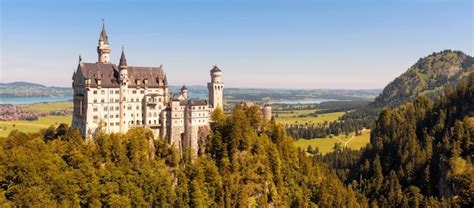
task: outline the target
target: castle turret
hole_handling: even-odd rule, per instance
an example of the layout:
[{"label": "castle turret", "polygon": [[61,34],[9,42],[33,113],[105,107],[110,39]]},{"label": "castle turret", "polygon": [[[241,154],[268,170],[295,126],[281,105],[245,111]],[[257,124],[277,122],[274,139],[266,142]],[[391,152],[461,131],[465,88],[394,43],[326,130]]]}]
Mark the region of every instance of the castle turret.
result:
[{"label": "castle turret", "polygon": [[184,84],[181,89],[181,94],[184,100],[185,98],[185,100],[188,99],[188,89]]},{"label": "castle turret", "polygon": [[221,77],[222,71],[216,66],[214,66],[212,70],[210,72],[211,77],[211,81],[208,85],[209,97],[209,103],[210,107],[214,109],[218,107],[222,109],[223,109],[223,95],[224,85],[221,81]]},{"label": "castle turret", "polygon": [[119,63],[119,70],[120,78],[119,76],[120,88],[119,98],[120,102],[120,114],[119,112],[120,118],[120,133],[124,133],[128,130],[124,115],[125,110],[126,98],[125,96],[127,92],[128,84],[128,66],[126,60],[123,47],[122,46],[122,51]]},{"label": "castle turret", "polygon": [[98,57],[98,63],[110,63],[110,55],[111,49],[110,49],[108,37],[105,28],[105,24],[103,24],[102,30],[99,37],[99,42],[97,47]]},{"label": "castle turret", "polygon": [[264,120],[269,121],[272,119],[272,109],[270,105],[268,104],[264,104],[264,107],[263,105],[261,112],[262,110],[262,116]]},{"label": "castle turret", "polygon": [[164,102],[167,103],[169,102],[169,98],[168,83],[167,76],[165,75],[163,80],[164,88]]}]

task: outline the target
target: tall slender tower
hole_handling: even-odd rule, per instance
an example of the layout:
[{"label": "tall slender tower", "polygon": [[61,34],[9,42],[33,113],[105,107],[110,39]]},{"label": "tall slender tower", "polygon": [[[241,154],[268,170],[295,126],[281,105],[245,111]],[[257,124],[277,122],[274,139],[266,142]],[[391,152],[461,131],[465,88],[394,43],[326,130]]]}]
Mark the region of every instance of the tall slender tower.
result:
[{"label": "tall slender tower", "polygon": [[103,22],[103,25],[101,33],[99,37],[99,42],[97,47],[98,57],[98,63],[110,63],[110,54],[111,50],[109,44],[108,37],[105,29],[105,25]]},{"label": "tall slender tower", "polygon": [[209,101],[210,107],[214,109],[220,107],[223,111],[223,95],[224,85],[221,81],[221,77],[222,71],[216,66],[214,66],[210,72],[211,77],[211,81],[212,82],[208,83]]},{"label": "tall slender tower", "polygon": [[120,132],[123,133],[127,132],[127,128],[126,121],[124,113],[125,112],[126,98],[125,94],[126,95],[128,87],[128,68],[124,51],[123,47],[122,46],[122,51],[119,63],[119,74],[120,90],[119,96],[120,102],[119,100],[120,105],[119,110],[120,108]]}]

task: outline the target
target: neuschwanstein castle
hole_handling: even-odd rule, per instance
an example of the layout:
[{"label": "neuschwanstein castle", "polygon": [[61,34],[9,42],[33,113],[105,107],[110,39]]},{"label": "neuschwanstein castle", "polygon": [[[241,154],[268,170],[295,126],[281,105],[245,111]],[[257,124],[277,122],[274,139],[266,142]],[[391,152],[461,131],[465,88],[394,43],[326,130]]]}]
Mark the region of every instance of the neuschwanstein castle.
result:
[{"label": "neuschwanstein castle", "polygon": [[223,95],[224,85],[221,81],[221,70],[215,65],[210,71],[211,81],[207,84],[209,93],[209,100],[188,99],[188,90],[184,85],[178,95],[169,96],[167,77],[162,65],[156,67],[128,66],[123,47],[118,65],[111,63],[110,58],[111,49],[104,25],[99,37],[97,49],[98,61],[94,63],[84,62],[79,56],[79,62],[76,70],[73,75],[74,107],[72,126],[79,129],[84,137],[93,137],[99,128],[108,133],[118,132],[125,133],[131,128],[142,127],[151,129],[157,137],[166,138],[169,143],[179,149],[190,148],[196,151],[208,135],[209,129],[210,115],[213,109],[218,108],[223,109]]}]

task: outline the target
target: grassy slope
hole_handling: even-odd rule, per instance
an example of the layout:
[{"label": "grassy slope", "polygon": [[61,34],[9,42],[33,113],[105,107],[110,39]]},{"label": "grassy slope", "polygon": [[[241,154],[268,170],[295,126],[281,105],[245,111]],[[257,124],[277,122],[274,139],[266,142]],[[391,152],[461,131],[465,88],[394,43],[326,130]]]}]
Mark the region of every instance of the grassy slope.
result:
[{"label": "grassy slope", "polygon": [[319,152],[324,154],[333,151],[333,146],[334,148],[335,143],[341,143],[343,144],[347,142],[346,147],[353,149],[359,149],[365,146],[370,140],[370,130],[364,130],[360,136],[354,136],[354,134],[350,134],[347,138],[345,135],[334,136],[333,138],[322,138],[306,140],[307,139],[301,139],[293,143],[298,147],[303,148],[301,149],[306,150],[310,144],[313,148],[317,147],[319,148]]},{"label": "grassy slope", "polygon": [[[364,130],[361,135],[357,136],[353,133],[348,136],[342,135],[324,138],[310,139],[301,139],[295,142],[296,146],[306,150],[309,145],[314,147],[318,147],[320,152],[324,154],[325,153],[333,151],[334,143],[340,143],[345,144],[347,141],[346,147],[354,149],[359,149],[365,146],[369,142],[370,138],[370,130]],[[293,111],[275,112],[273,113],[278,114],[278,118],[276,118],[276,122],[283,125],[288,124],[306,124],[304,123],[313,124],[322,123],[326,121],[329,122],[337,120],[341,116],[346,112],[337,112],[333,113],[321,114],[316,117],[309,116],[301,117],[297,116],[303,116],[315,112],[315,110],[295,110]]]},{"label": "grassy slope", "polygon": [[311,113],[312,113],[316,110],[305,110],[301,111],[296,111],[292,114],[288,112],[282,113],[276,113],[274,114],[278,114],[278,118],[276,118],[276,122],[283,125],[288,124],[315,124],[322,123],[326,121],[329,122],[337,120],[340,116],[341,116],[346,112],[340,112],[321,114],[316,117],[311,116],[299,117],[297,116],[301,115],[305,115]]},{"label": "grassy slope", "polygon": [[[65,123],[69,125],[70,125],[72,119],[71,116],[49,116],[45,117],[39,117],[39,119],[35,121],[0,121],[0,137],[7,136],[11,130],[17,130],[25,132],[35,132],[41,129],[47,128],[52,125],[57,125],[61,123]],[[15,127],[13,127],[13,124],[15,124]],[[5,129],[6,126],[6,131]]]},{"label": "grassy slope", "polygon": [[30,104],[20,105],[26,110],[38,112],[49,112],[58,110],[71,109],[73,108],[73,103],[69,101],[64,101],[66,102],[60,102],[40,103]]}]

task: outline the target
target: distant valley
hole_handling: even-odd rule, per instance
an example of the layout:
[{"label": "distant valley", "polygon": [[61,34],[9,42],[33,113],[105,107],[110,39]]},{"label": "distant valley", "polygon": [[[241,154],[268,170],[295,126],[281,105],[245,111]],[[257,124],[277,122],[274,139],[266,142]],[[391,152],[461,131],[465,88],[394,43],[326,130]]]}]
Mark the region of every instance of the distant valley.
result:
[{"label": "distant valley", "polygon": [[[371,101],[381,93],[381,89],[355,90],[351,90],[339,89],[335,90],[329,89],[269,89],[247,88],[227,88],[225,92],[225,100],[229,103],[239,102],[243,100],[261,103],[265,102],[276,103],[286,103],[291,104],[302,103],[306,104],[311,103],[319,103],[325,101],[345,100],[358,101]],[[64,101],[72,99],[72,88],[66,87],[50,87],[39,84],[24,82],[13,82],[11,83],[0,83],[0,104],[23,104],[43,102],[51,102]],[[188,86],[190,97],[195,98],[207,98],[207,87],[203,86],[194,85]],[[180,86],[170,86],[169,88],[171,93],[179,92]]]}]

